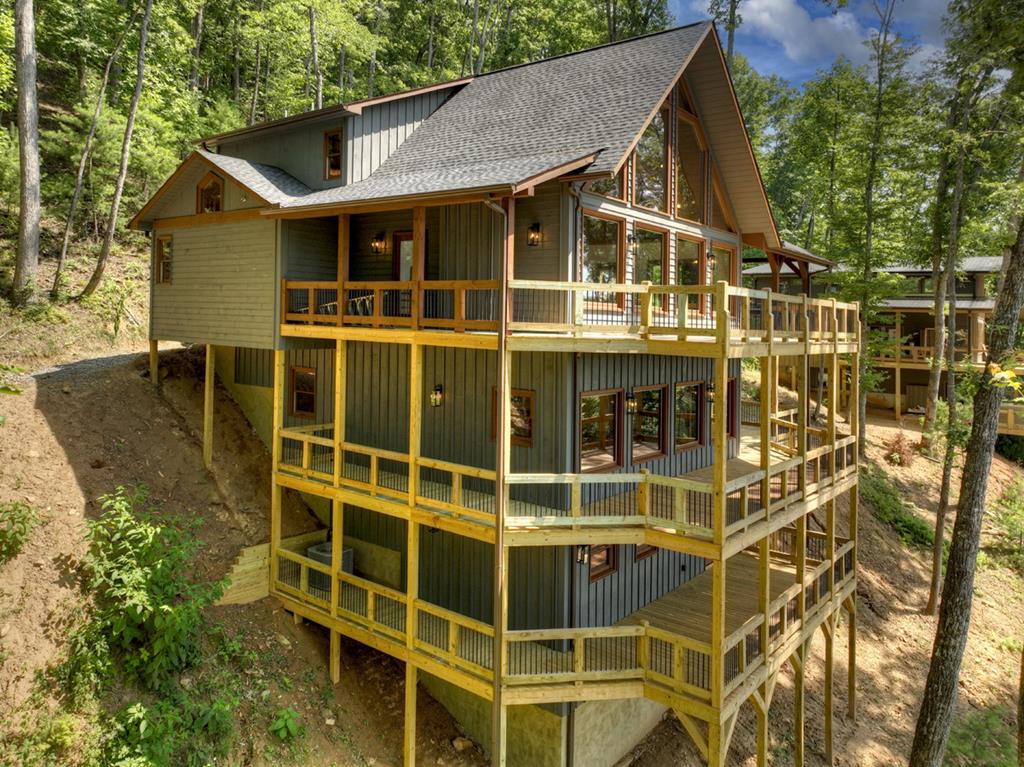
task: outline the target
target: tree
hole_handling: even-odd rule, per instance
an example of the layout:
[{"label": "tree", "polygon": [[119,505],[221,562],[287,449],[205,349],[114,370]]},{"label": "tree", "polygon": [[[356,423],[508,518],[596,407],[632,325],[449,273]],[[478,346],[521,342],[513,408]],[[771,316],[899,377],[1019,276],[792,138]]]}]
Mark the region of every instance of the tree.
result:
[{"label": "tree", "polygon": [[93,294],[102,279],[109,257],[117,227],[118,214],[128,168],[134,125],[145,76],[146,47],[148,31],[154,0],[147,0],[141,21],[136,70],[136,81],[133,93],[122,143],[120,167],[116,183],[102,248],[92,275],[78,298],[83,298]]},{"label": "tree", "polygon": [[17,90],[17,115],[20,155],[20,199],[18,243],[15,270],[11,288],[11,300],[17,305],[27,302],[32,296],[39,255],[40,227],[40,187],[38,109],[36,85],[37,76],[35,38],[35,24],[33,0],[15,0],[15,47]]}]

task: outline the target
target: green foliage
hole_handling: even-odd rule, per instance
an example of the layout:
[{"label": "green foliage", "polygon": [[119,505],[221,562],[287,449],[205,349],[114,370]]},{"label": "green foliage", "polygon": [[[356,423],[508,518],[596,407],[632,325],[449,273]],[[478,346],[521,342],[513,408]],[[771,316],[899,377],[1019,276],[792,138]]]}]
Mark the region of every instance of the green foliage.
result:
[{"label": "green foliage", "polygon": [[[15,395],[20,394],[22,390],[9,380],[13,376],[22,373],[23,370],[15,366],[4,363],[0,363],[0,394]],[[1,426],[3,421],[0,421]]]},{"label": "green foliage", "polygon": [[883,472],[876,470],[870,470],[863,473],[860,479],[859,490],[860,497],[869,504],[876,518],[894,530],[902,543],[908,546],[929,549],[934,545],[934,529],[911,510],[904,501],[898,489],[892,485]]},{"label": "green foliage", "polygon": [[145,491],[120,489],[102,498],[102,514],[88,523],[89,552],[83,560],[95,606],[89,622],[71,638],[72,655],[68,670],[79,684],[102,684],[112,671],[114,656],[129,678],[137,679],[145,688],[158,692],[172,689],[175,675],[193,666],[200,657],[197,639],[204,625],[202,610],[222,593],[222,584],[196,584],[190,580],[191,560],[198,546],[188,526],[176,520],[156,517],[153,512],[140,510],[145,500]]},{"label": "green foliage", "polygon": [[269,727],[270,732],[277,736],[282,741],[295,739],[304,735],[304,728],[299,724],[299,713],[290,707],[279,709]]},{"label": "green foliage", "polygon": [[1013,568],[1019,572],[1024,573],[1024,481],[1018,479],[1005,490],[989,512],[997,531],[996,541],[991,545],[986,547],[990,557]]},{"label": "green foliage", "polygon": [[958,718],[951,729],[944,763],[944,767],[1016,767],[1017,761],[1015,732],[1008,722],[1011,717],[1004,707],[990,707],[979,710],[970,710]]},{"label": "green foliage", "polygon": [[18,554],[32,529],[38,521],[38,514],[33,508],[22,502],[14,501],[0,504],[0,564],[3,564]]}]

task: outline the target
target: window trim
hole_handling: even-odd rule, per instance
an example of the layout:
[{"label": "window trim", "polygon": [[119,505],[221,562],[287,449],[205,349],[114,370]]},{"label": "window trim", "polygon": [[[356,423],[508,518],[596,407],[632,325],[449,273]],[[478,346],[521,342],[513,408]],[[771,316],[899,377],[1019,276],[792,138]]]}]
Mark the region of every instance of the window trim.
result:
[{"label": "window trim", "polygon": [[[639,244],[639,237],[637,232],[641,230],[660,235],[662,240],[661,256],[662,282],[651,284],[672,285],[671,276],[669,272],[670,262],[670,254],[669,241],[673,232],[669,228],[646,222],[634,221],[634,235],[636,243]],[[633,271],[632,280],[634,284],[641,284],[637,280],[637,272],[638,260],[634,255],[633,262]],[[661,312],[665,311],[664,307],[652,307],[652,310]]]},{"label": "window trim", "polygon": [[[707,394],[707,385],[705,381],[697,380],[688,380],[686,381],[678,381],[673,384],[673,445],[675,453],[683,453],[706,446]],[[675,407],[675,398],[676,388],[681,386],[697,386],[698,397],[697,406],[697,437],[696,441],[682,445],[678,444],[676,431],[677,423],[677,415]]]},{"label": "window trim", "polygon": [[[707,240],[703,237],[683,232],[675,232],[676,243],[675,264],[676,269],[673,275],[673,284],[684,285],[678,281],[678,272],[680,263],[678,242],[681,239],[696,244],[698,248],[698,276],[700,281],[695,285],[700,286],[706,286],[707,274],[707,257],[708,253]],[[701,316],[707,313],[709,302],[708,297],[704,294],[697,294],[697,311]]]},{"label": "window trim", "polygon": [[606,199],[624,202],[626,201],[626,165],[629,163],[625,163],[611,176],[616,180],[620,195],[618,196],[607,194],[593,190],[590,185],[593,181],[606,179],[600,178],[591,180],[584,189],[587,193],[595,195]]},{"label": "window trim", "polygon": [[[392,233],[392,279],[396,281],[401,281],[401,243],[408,241],[412,242],[414,238],[412,230],[399,230]],[[410,282],[418,278],[412,273],[416,263],[410,264]]]},{"label": "window trim", "polygon": [[[594,583],[610,576],[618,571],[618,544],[594,544],[589,547],[588,556],[589,583]],[[595,571],[594,565],[592,563],[593,554],[595,549],[602,549],[607,550],[608,554],[605,564]]]},{"label": "window trim", "polygon": [[[200,180],[196,185],[196,198],[195,211],[196,215],[222,213],[225,211],[225,183],[223,177],[212,171],[208,171]],[[202,204],[202,197],[205,190],[213,184],[216,184],[219,188],[219,209],[216,211],[204,211]]]},{"label": "window trim", "polygon": [[[173,235],[159,235],[155,238],[154,265],[154,284],[173,284]],[[169,273],[165,278],[164,271],[164,265],[170,266]],[[170,256],[168,257],[165,243],[170,243]]]},{"label": "window trim", "polygon": [[639,562],[649,558],[656,554],[660,549],[660,547],[644,543],[639,543],[634,545],[634,562]]},{"label": "window trim", "polygon": [[[707,198],[706,179],[708,165],[712,162],[706,138],[697,115],[677,105],[673,140],[675,145],[673,156],[674,162],[679,154],[678,149],[678,142],[679,138],[678,121],[681,120],[687,123],[692,127],[701,155],[701,196],[702,208],[707,206]],[[710,223],[699,219],[705,216],[700,216],[695,220],[678,214],[677,205],[673,204],[671,215],[676,221],[682,221],[699,226],[706,226]],[[677,177],[673,166],[672,171],[673,192],[677,202],[678,196],[678,190]]]},{"label": "window trim", "polygon": [[[671,142],[672,138],[671,115],[671,106],[667,97],[644,127],[630,155],[629,164],[631,168],[630,181],[630,201],[636,209],[666,216],[671,216],[673,190],[673,184],[671,163],[672,159]],[[637,171],[636,167],[637,147],[656,116],[662,115],[664,130],[663,158],[664,164],[663,178],[664,200],[665,209],[656,208],[641,204],[637,201],[636,188]]]},{"label": "window trim", "polygon": [[[731,265],[729,283],[732,287],[738,285],[738,249],[736,244],[718,239],[711,239],[710,243],[710,247],[705,255],[705,259],[715,248],[731,251]],[[707,274],[707,269],[705,265],[705,274]]]},{"label": "window trim", "polygon": [[[616,282],[611,284],[624,284],[626,268],[627,223],[628,219],[624,216],[614,214],[589,208],[583,208],[581,212],[582,216],[596,218],[614,222],[618,224]],[[609,308],[616,307],[620,310],[624,309],[624,293],[616,293],[616,300],[612,303],[593,301],[588,301],[587,303],[604,306]],[[586,256],[584,240],[581,226],[580,241],[581,245],[580,250],[579,266],[581,282],[583,281],[583,266]]]},{"label": "window trim", "polygon": [[[345,152],[344,137],[344,129],[340,127],[324,131],[323,136],[323,180],[328,181],[342,181],[344,174],[344,156]],[[337,134],[339,141],[339,150],[338,154],[339,162],[339,171],[337,176],[330,176],[330,155],[329,146],[330,138]]]},{"label": "window trim", "polygon": [[639,398],[637,398],[638,410],[632,417],[633,421],[630,425],[630,457],[631,465],[636,465],[666,457],[666,411],[665,404],[669,387],[665,384],[657,384],[653,385],[638,386],[631,389],[635,397],[640,393],[650,391],[661,391],[660,406],[658,416],[658,449],[656,453],[636,459],[633,454],[634,443],[632,426],[636,419],[642,415],[639,409]]},{"label": "window trim", "polygon": [[[515,435],[510,431],[510,440],[512,445],[529,448],[533,448],[533,440],[536,411],[536,391],[532,389],[523,389],[512,387],[511,392],[512,397],[522,397],[529,400],[530,420],[530,438]],[[498,390],[495,385],[492,389],[491,404],[491,441],[495,441],[497,437],[498,413]]]},{"label": "window trim", "polygon": [[[623,433],[624,419],[624,391],[621,387],[611,389],[593,390],[580,392],[576,410],[578,423],[577,428],[578,439],[576,461],[580,473],[606,473],[623,467],[624,463]],[[583,457],[583,446],[582,433],[583,429],[582,406],[583,397],[615,396],[615,409],[616,425],[614,437],[614,455],[612,461],[589,469],[584,469],[582,465]]]},{"label": "window trim", "polygon": [[[316,369],[311,367],[294,365],[290,366],[290,386],[289,409],[289,415],[293,417],[314,420],[316,417]],[[298,411],[296,407],[296,396],[298,392],[295,385],[297,373],[307,374],[311,374],[314,380],[313,397],[313,408],[312,412]]]}]

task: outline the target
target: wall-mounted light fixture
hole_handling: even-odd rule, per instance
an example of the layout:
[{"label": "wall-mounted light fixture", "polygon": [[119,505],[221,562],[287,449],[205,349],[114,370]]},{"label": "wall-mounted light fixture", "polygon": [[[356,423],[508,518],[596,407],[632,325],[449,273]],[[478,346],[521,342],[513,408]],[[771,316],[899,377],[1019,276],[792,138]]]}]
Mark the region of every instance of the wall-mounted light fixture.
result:
[{"label": "wall-mounted light fixture", "polygon": [[585,545],[578,545],[576,549],[576,563],[579,565],[586,565],[589,561],[589,546]]},{"label": "wall-mounted light fixture", "polygon": [[430,405],[433,407],[440,407],[443,403],[443,386],[437,383],[430,394]]},{"label": "wall-mounted light fixture", "polygon": [[626,411],[628,415],[634,415],[637,413],[638,405],[636,397],[634,393],[631,391],[626,394]]},{"label": "wall-mounted light fixture", "polygon": [[530,247],[538,247],[541,243],[541,226],[539,222],[535,222],[528,227],[527,234],[527,245]]},{"label": "wall-mounted light fixture", "polygon": [[637,239],[635,234],[633,232],[629,232],[626,237],[627,243],[631,246],[636,243]]},{"label": "wall-mounted light fixture", "polygon": [[706,386],[707,398],[709,402],[714,402],[716,389],[714,381],[709,381]]},{"label": "wall-mounted light fixture", "polygon": [[370,248],[373,255],[383,255],[386,251],[386,240],[385,233],[382,231],[374,235],[370,242]]}]

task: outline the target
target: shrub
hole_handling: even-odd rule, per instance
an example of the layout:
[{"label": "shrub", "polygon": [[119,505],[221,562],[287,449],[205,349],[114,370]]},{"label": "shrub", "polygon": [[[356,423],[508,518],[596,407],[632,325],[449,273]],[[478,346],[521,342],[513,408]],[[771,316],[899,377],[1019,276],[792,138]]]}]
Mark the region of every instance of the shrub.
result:
[{"label": "shrub", "polygon": [[299,737],[304,734],[304,730],[299,723],[299,717],[298,712],[291,708],[279,709],[269,728],[271,733],[275,734],[282,741],[293,739]]},{"label": "shrub", "polygon": [[199,658],[197,639],[204,624],[202,611],[222,593],[222,584],[197,584],[190,581],[191,559],[199,547],[188,526],[176,519],[157,519],[151,511],[137,511],[145,500],[145,491],[120,488],[112,495],[103,496],[101,517],[88,523],[89,550],[84,562],[95,605],[89,623],[73,638],[72,650],[81,662],[76,670],[99,682],[109,671],[109,652],[115,653],[128,676],[139,680],[149,690],[164,691],[174,682],[174,676],[192,666]]},{"label": "shrub", "polygon": [[31,530],[38,520],[38,515],[33,508],[22,502],[15,501],[0,504],[0,565],[16,556],[20,551]]},{"label": "shrub", "polygon": [[867,471],[862,475],[859,486],[860,497],[872,507],[875,517],[893,529],[904,544],[929,549],[934,543],[934,529],[926,522],[919,517],[905,504],[898,491],[880,471]]},{"label": "shrub", "polygon": [[951,729],[944,764],[948,767],[1013,767],[1017,766],[1015,735],[1013,730],[1007,723],[1008,713],[1003,707],[991,707],[984,709],[970,711],[957,719]]},{"label": "shrub", "polygon": [[1018,479],[1011,486],[1007,488],[994,505],[990,513],[1000,534],[998,543],[991,547],[992,553],[996,558],[1001,559],[1018,571],[1024,571],[1024,482]]},{"label": "shrub", "polygon": [[910,467],[913,463],[915,456],[915,452],[913,447],[906,437],[902,429],[888,442],[884,444],[885,450],[885,459],[890,465],[905,467]]}]

